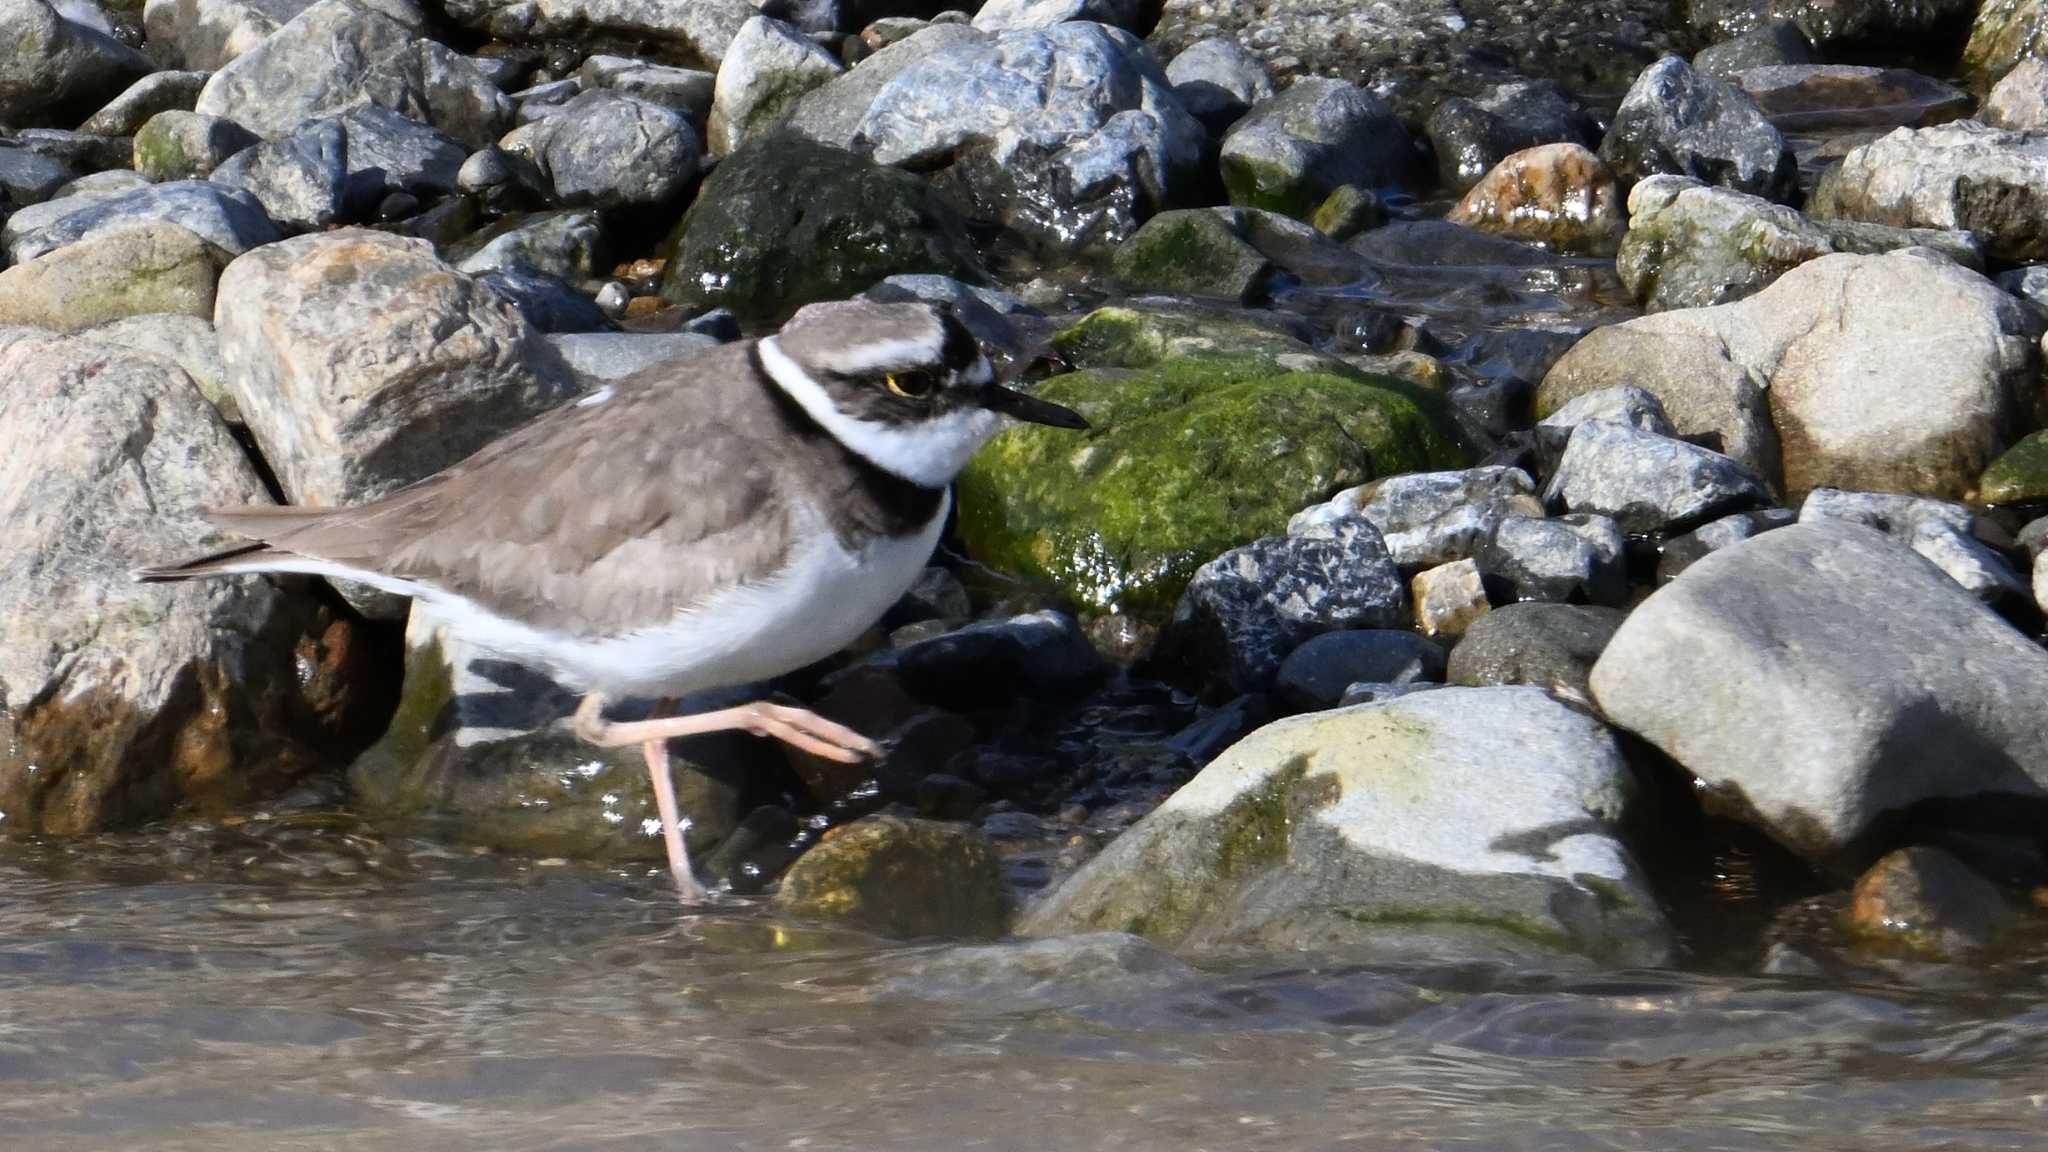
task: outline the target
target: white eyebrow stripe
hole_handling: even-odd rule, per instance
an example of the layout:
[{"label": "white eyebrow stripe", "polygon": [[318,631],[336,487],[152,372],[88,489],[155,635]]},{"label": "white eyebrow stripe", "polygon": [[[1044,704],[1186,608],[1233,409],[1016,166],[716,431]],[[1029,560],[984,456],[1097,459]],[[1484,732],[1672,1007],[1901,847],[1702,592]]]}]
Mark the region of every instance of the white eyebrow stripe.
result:
[{"label": "white eyebrow stripe", "polygon": [[847,349],[834,351],[831,355],[818,358],[819,366],[837,373],[851,375],[906,366],[922,366],[936,362],[937,348],[929,341],[893,339],[879,341]]}]

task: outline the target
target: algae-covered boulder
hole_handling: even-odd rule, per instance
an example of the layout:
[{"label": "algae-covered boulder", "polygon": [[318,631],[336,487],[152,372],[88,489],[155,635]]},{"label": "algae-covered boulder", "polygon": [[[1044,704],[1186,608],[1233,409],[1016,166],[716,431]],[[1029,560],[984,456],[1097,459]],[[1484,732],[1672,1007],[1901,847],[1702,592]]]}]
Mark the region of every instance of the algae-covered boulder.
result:
[{"label": "algae-covered boulder", "polygon": [[1530,686],[1442,689],[1275,722],[1240,741],[1031,910],[1019,927],[1026,935],[1125,930],[1186,953],[1248,946],[1360,952],[1385,959],[1419,956],[1516,959],[1578,952],[1623,965],[1668,962],[1670,931],[1619,833],[1628,811],[1630,778],[1616,740],[1600,722]]},{"label": "algae-covered boulder", "polygon": [[1290,515],[1341,490],[1384,475],[1460,465],[1464,454],[1440,405],[1427,392],[1390,378],[1367,376],[1295,342],[1282,332],[1229,317],[1102,309],[1056,339],[1060,349],[1083,370],[1048,381],[1038,394],[1084,412],[1092,427],[1082,434],[1023,426],[1004,432],[977,456],[959,480],[960,533],[977,560],[1044,582],[1086,610],[1157,623],[1169,614],[1196,568],[1230,548],[1283,531]]},{"label": "algae-covered boulder", "polygon": [[1982,474],[1978,487],[1978,499],[1987,504],[2021,503],[2048,499],[2048,432],[2036,432],[2024,438],[2000,455]]},{"label": "algae-covered boulder", "polygon": [[796,861],[785,876],[774,901],[784,913],[812,919],[828,919],[893,937],[994,937],[1004,932],[1006,910],[1000,863],[993,845],[979,831],[956,824],[886,815],[867,818],[838,829]]},{"label": "algae-covered boulder", "polygon": [[668,264],[661,295],[671,302],[695,308],[729,307],[747,320],[774,323],[805,303],[851,296],[894,274],[936,272],[968,280],[983,279],[978,259],[959,216],[924,179],[784,132],[743,144],[712,172],[680,226],[675,254]]}]

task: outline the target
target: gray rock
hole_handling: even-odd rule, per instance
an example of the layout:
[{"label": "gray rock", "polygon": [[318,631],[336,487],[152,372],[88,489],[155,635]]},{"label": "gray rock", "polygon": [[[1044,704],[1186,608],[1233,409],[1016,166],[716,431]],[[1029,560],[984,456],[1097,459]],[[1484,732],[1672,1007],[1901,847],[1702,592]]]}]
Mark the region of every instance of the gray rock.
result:
[{"label": "gray rock", "polygon": [[1726,82],[1698,74],[1680,57],[1667,56],[1645,70],[1627,93],[1600,148],[1601,156],[1625,183],[1659,174],[1683,175],[1773,199],[1782,199],[1793,193],[1796,167],[1782,136],[1747,94]]},{"label": "gray rock", "polygon": [[918,950],[893,961],[878,990],[886,1000],[946,1004],[950,1012],[1011,1014],[1114,1004],[1165,1002],[1200,979],[1196,971],[1144,939],[1122,933],[1097,933],[1048,939],[954,946],[937,951]]},{"label": "gray rock", "polygon": [[[49,199],[19,208],[0,222],[0,251],[10,252],[18,238],[33,233],[94,204],[113,199],[130,192],[151,186],[148,181],[132,171],[125,169],[82,177],[61,187]],[[0,265],[7,263],[7,258],[0,258]]]},{"label": "gray rock", "polygon": [[[344,658],[350,625],[323,616],[313,601],[266,580],[227,580],[144,587],[133,582],[129,570],[226,543],[198,514],[203,505],[268,502],[263,483],[214,409],[175,364],[96,341],[22,329],[0,330],[0,422],[8,468],[0,483],[0,523],[10,543],[0,556],[0,801],[12,829],[63,835],[110,829],[167,816],[181,803],[216,808],[273,792],[311,769],[326,768],[358,738],[333,710],[363,684],[364,664]],[[338,648],[329,649],[321,634],[331,623]]]},{"label": "gray rock", "polygon": [[0,124],[21,127],[44,125],[74,126],[138,79],[155,69],[151,61],[107,34],[63,18],[55,8],[41,0],[0,0],[0,40],[10,47],[0,59]]},{"label": "gray rock", "polygon": [[963,23],[932,24],[901,40],[889,44],[847,71],[801,97],[788,123],[792,130],[819,143],[852,150],[862,122],[878,94],[894,78],[918,60],[959,45],[986,42],[990,37]]},{"label": "gray rock", "polygon": [[500,142],[503,149],[525,156],[537,166],[557,200],[566,205],[618,208],[664,204],[678,199],[697,179],[702,151],[697,134],[680,114],[658,104],[612,91],[596,90],[577,97],[549,118],[517,128]]},{"label": "gray rock", "polygon": [[132,141],[127,138],[108,137],[52,128],[33,128],[14,131],[9,143],[22,150],[64,163],[77,171],[95,173],[128,167],[132,160]]},{"label": "gray rock", "polygon": [[290,134],[306,121],[368,104],[385,108],[442,131],[473,148],[493,142],[507,129],[514,113],[510,101],[465,58],[421,35],[422,18],[408,0],[320,0],[277,30],[256,47],[228,62],[208,81],[195,106],[199,112],[231,119],[266,139]]},{"label": "gray rock", "polygon": [[1573,701],[1591,701],[1588,678],[1592,668],[1626,615],[1616,608],[1544,603],[1514,603],[1497,608],[1474,623],[1450,654],[1445,675],[1452,684],[1471,687],[1531,685]]},{"label": "gray rock", "polygon": [[1967,507],[1954,503],[1880,493],[1842,491],[1824,488],[1811,491],[1799,510],[1798,523],[1848,522],[1880,530],[1936,565],[1972,595],[1990,604],[2031,602],[2031,590],[2004,557],[1975,538],[1976,517]]},{"label": "gray rock", "polygon": [[559,279],[523,268],[505,268],[486,271],[478,276],[478,281],[514,305],[537,330],[548,333],[598,333],[610,328],[607,318],[590,297],[577,292]]},{"label": "gray rock", "polygon": [[1824,486],[1954,497],[1970,490],[2022,419],[2016,398],[2030,393],[2041,323],[2028,309],[1977,274],[1927,254],[1903,251],[1877,256],[1835,254],[1800,265],[1754,296],[1727,305],[1662,313],[1593,331],[1554,366],[1537,393],[1538,412],[1550,411],[1581,392],[1634,383],[1658,396],[1681,435],[1715,445],[1796,494]]},{"label": "gray rock", "polygon": [[1474,550],[1473,558],[1489,584],[1499,588],[1502,596],[1517,600],[1588,603],[1610,605],[1623,603],[1628,595],[1626,544],[1621,526],[1609,516],[1577,514],[1551,519],[1516,516],[1500,518]]},{"label": "gray rock", "polygon": [[143,17],[148,43],[187,69],[214,71],[261,44],[265,38],[310,6],[310,0],[144,0]]},{"label": "gray rock", "polygon": [[1443,101],[1431,114],[1425,129],[1436,154],[1439,179],[1445,187],[1462,194],[1509,156],[1527,149],[1553,143],[1595,144],[1587,117],[1558,82],[1523,80],[1493,85],[1472,98],[1454,97]]},{"label": "gray rock", "polygon": [[1771,508],[1735,514],[1712,521],[1690,532],[1660,541],[1657,580],[1659,584],[1668,583],[1701,558],[1754,536],[1798,521],[1798,514],[1791,509]]},{"label": "gray rock", "polygon": [[0,202],[12,207],[32,205],[49,199],[74,178],[74,172],[60,161],[18,148],[0,146]]},{"label": "gray rock", "polygon": [[1008,702],[1021,687],[1043,692],[1087,687],[1107,671],[1103,661],[1075,620],[1059,612],[1042,611],[968,626],[897,649],[893,657],[904,686],[920,697],[949,708],[964,709]]},{"label": "gray rock", "polygon": [[1375,96],[1343,81],[1305,77],[1274,97],[1257,105],[1237,122],[1222,142],[1219,162],[1230,201],[1304,219],[1331,191],[1346,184],[1374,188],[1408,183],[1414,163],[1412,141],[1391,108]]},{"label": "gray rock", "polygon": [[902,274],[890,276],[862,295],[883,302],[918,300],[944,306],[964,324],[996,365],[1022,367],[1021,360],[1036,351],[1036,343],[1027,337],[1025,326],[1043,314],[1016,297],[999,289],[969,285],[952,277],[936,274]]},{"label": "gray rock", "polygon": [[573,76],[565,79],[536,85],[507,95],[515,107],[515,119],[522,124],[529,124],[552,116],[571,100],[582,93],[583,85],[579,78]]},{"label": "gray rock", "polygon": [[68,209],[47,222],[17,230],[23,213],[9,220],[5,236],[8,256],[18,264],[96,234],[142,221],[162,220],[188,229],[231,256],[278,239],[279,232],[256,199],[246,193],[201,181],[179,181],[148,186],[74,208],[58,200],[41,207]]},{"label": "gray rock", "polygon": [[0,272],[0,325],[28,325],[70,332],[129,316],[159,312],[212,315],[216,281],[227,258],[221,251],[182,226],[147,219],[128,226],[96,232],[82,240]]},{"label": "gray rock", "polygon": [[1270,684],[1285,656],[1307,639],[1323,632],[1354,628],[1402,628],[1408,624],[1408,590],[1377,529],[1360,517],[1348,517],[1307,527],[1299,533],[1262,539],[1228,552],[1198,569],[1157,641],[1162,663],[1238,692],[1262,691]]},{"label": "gray rock", "polygon": [[1678,530],[1767,499],[1762,484],[1736,460],[1693,444],[1622,425],[1595,419],[1574,428],[1563,457],[1545,492],[1546,501],[1561,502],[1573,512],[1589,512],[1611,517],[1628,533],[1648,534]]},{"label": "gray rock", "polygon": [[1256,104],[1275,95],[1274,83],[1261,61],[1231,37],[1216,37],[1195,42],[1174,56],[1163,72],[1183,106],[1214,132],[1219,133]]},{"label": "gray rock", "polygon": [[1722,80],[1735,81],[1742,72],[1752,68],[1780,65],[1808,64],[1813,62],[1812,45],[1795,22],[1788,20],[1776,20],[1702,49],[1692,59],[1693,68],[1700,73]]},{"label": "gray rock", "polygon": [[716,78],[715,73],[651,63],[633,57],[598,54],[586,57],[578,73],[586,90],[608,90],[635,97],[670,109],[685,117],[694,127],[707,123],[712,102]]},{"label": "gray rock", "polygon": [[793,117],[798,101],[808,92],[825,84],[845,70],[842,64],[815,41],[787,23],[758,16],[747,22],[733,40],[717,73],[707,135],[710,151],[721,155],[733,151],[747,136],[770,129]]},{"label": "gray rock", "polygon": [[1537,427],[1561,431],[1566,435],[1580,424],[1593,420],[1621,423],[1640,431],[1670,437],[1678,435],[1659,400],[1652,394],[1632,385],[1623,385],[1579,394],[1541,420]]},{"label": "gray rock", "polygon": [[987,0],[975,14],[972,23],[975,28],[988,32],[1042,29],[1070,21],[1084,21],[1113,26],[1135,32],[1140,31],[1141,5],[1135,0]]},{"label": "gray rock", "polygon": [[583,378],[601,381],[620,379],[652,365],[688,357],[720,343],[715,338],[692,332],[664,333],[626,333],[588,332],[550,335],[547,339],[568,366]]},{"label": "gray rock", "polygon": [[2048,128],[2048,62],[2036,57],[2030,57],[2022,61],[1990,90],[1977,116],[1980,121],[1993,127],[2019,131],[2041,131]]},{"label": "gray rock", "polygon": [[1992,259],[2012,264],[2048,260],[2048,237],[2036,225],[2042,213],[2048,211],[2048,136],[2008,131],[1966,120],[1918,130],[1900,129],[1852,150],[1809,207],[1812,215],[1904,227],[1962,229],[1975,233]]},{"label": "gray rock", "polygon": [[1440,681],[1444,678],[1445,652],[1441,646],[1408,630],[1364,629],[1325,633],[1307,640],[1287,655],[1276,675],[1275,693],[1282,705],[1292,711],[1308,711],[1335,707],[1353,684],[1398,685]]},{"label": "gray rock", "polygon": [[1881,818],[1930,799],[2043,795],[2048,780],[2048,655],[1910,549],[1858,524],[1796,524],[1709,555],[1635,609],[1611,642],[1590,677],[1595,699],[1611,721],[1642,735],[1781,842],[1812,859],[1834,863]]},{"label": "gray rock", "polygon": [[693,0],[685,5],[662,0],[448,0],[444,8],[451,19],[497,38],[516,42],[645,43],[668,62],[715,71],[740,27],[758,11],[748,0]]},{"label": "gray rock", "polygon": [[1146,222],[1116,249],[1111,265],[1118,279],[1128,290],[1217,298],[1248,304],[1268,294],[1279,270],[1244,235],[1242,215],[1257,209],[1186,209],[1159,213]]},{"label": "gray rock", "polygon": [[1138,40],[1121,31],[1090,23],[1069,23],[954,44],[916,58],[880,88],[855,133],[855,150],[868,149],[878,163],[944,170],[943,181],[976,212],[1048,252],[1067,255],[1119,242],[1162,205],[1199,162],[1204,137],[1201,127],[1182,107]]},{"label": "gray rock", "polygon": [[81,132],[110,137],[132,136],[152,117],[162,112],[176,110],[191,110],[210,73],[199,71],[161,71],[142,77],[78,126]]},{"label": "gray rock", "polygon": [[1614,739],[1599,722],[1531,688],[1443,689],[1280,721],[1241,741],[1026,914],[1019,930],[1034,937],[1098,930],[1135,931],[1184,954],[1239,947],[1361,951],[1377,960],[1408,956],[1529,959],[1576,951],[1621,964],[1659,964],[1671,958],[1671,934],[1619,834],[1628,809],[1629,773]]},{"label": "gray rock", "polygon": [[134,147],[134,169],[152,182],[204,179],[232,155],[256,143],[256,138],[234,122],[193,112],[171,110],[155,115],[136,133]]},{"label": "gray rock", "polygon": [[1422,682],[1399,684],[1357,682],[1347,687],[1337,703],[1338,708],[1347,708],[1360,704],[1382,703],[1418,693],[1443,688],[1443,684]]},{"label": "gray rock", "polygon": [[597,275],[606,243],[600,217],[595,210],[579,209],[509,217],[450,249],[447,256],[461,272],[476,275],[498,269],[523,269],[574,282]]},{"label": "gray rock", "polygon": [[1534,496],[1534,482],[1522,469],[1503,466],[1484,466],[1465,470],[1397,475],[1346,490],[1325,503],[1313,506],[1291,518],[1287,529],[1291,534],[1347,516],[1362,516],[1384,535],[1418,529],[1464,506],[1496,503],[1514,498]]},{"label": "gray rock", "polygon": [[458,174],[470,151],[451,135],[387,108],[373,104],[353,108],[338,118],[346,134],[346,155],[350,197],[372,205],[388,193],[404,192],[426,200],[456,191]]},{"label": "gray rock", "polygon": [[290,135],[245,149],[214,170],[209,181],[253,195],[274,222],[289,232],[317,231],[339,222],[356,207],[350,200],[348,135],[340,119],[313,120]]},{"label": "gray rock", "polygon": [[[80,177],[57,190],[52,199],[69,198],[73,208],[99,200],[110,199],[117,195],[149,186],[150,182],[131,170],[120,168],[112,170],[90,173]],[[48,223],[47,218],[40,223]]]},{"label": "gray rock", "polygon": [[220,357],[218,341],[209,318],[171,313],[153,313],[120,319],[88,329],[80,336],[119,349],[129,356],[155,356],[179,367],[218,409],[227,398],[225,391],[225,370]]},{"label": "gray rock", "polygon": [[231,264],[221,280],[216,318],[229,387],[290,502],[339,505],[374,499],[459,460],[518,423],[565,400],[575,389],[539,335],[504,299],[434,257],[429,245],[376,232],[348,229],[289,239],[257,250]]},{"label": "gray rock", "polygon": [[2048,265],[2028,265],[2001,272],[1995,277],[1995,281],[2001,289],[2033,305],[2042,312],[2048,312]]},{"label": "gray rock", "polygon": [[1791,208],[1728,189],[1708,187],[1685,177],[1657,176],[1638,183],[1629,198],[1629,229],[1617,257],[1617,271],[1630,291],[1652,312],[1725,303],[1755,294],[1792,267],[1834,252],[1872,254],[1912,247],[1933,248],[1965,268],[1983,269],[1983,247],[1971,233],[1927,228],[1898,228],[1848,221],[1810,220]]}]

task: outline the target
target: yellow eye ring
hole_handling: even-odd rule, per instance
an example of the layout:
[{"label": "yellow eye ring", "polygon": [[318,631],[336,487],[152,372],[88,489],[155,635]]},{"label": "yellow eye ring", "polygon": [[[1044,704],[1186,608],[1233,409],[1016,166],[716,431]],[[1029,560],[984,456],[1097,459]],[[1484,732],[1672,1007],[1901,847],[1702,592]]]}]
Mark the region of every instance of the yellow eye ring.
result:
[{"label": "yellow eye ring", "polygon": [[907,399],[917,400],[927,398],[932,393],[932,383],[929,378],[920,374],[905,374],[900,380],[898,374],[891,373],[884,376],[885,385],[892,394]]}]

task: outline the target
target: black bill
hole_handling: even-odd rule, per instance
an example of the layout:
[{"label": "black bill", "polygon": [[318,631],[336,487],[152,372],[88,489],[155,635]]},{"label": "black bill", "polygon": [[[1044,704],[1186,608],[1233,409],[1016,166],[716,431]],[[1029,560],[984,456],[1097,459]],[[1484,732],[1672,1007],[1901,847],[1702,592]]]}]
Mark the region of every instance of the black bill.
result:
[{"label": "black bill", "polygon": [[1085,418],[1069,408],[999,385],[992,384],[983,389],[981,400],[982,406],[1022,421],[1062,428],[1081,430],[1090,427]]}]

